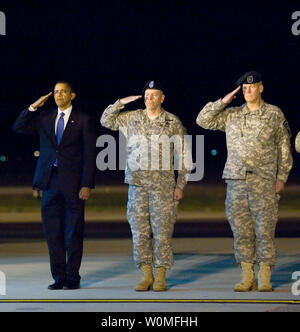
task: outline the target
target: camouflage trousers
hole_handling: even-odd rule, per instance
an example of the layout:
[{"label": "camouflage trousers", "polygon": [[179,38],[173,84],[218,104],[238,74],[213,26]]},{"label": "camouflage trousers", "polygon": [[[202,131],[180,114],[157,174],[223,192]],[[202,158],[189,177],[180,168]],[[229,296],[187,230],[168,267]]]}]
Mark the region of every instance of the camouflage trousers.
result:
[{"label": "camouflage trousers", "polygon": [[272,267],[276,264],[275,230],[278,219],[278,203],[280,196],[276,193],[275,182],[261,178],[253,174],[247,173],[246,180],[226,180],[227,185],[226,210],[226,214],[232,230],[234,239],[234,249],[236,261],[239,263],[243,262],[254,263],[257,261],[258,263],[263,262]]},{"label": "camouflage trousers", "polygon": [[155,189],[143,186],[138,186],[130,185],[128,193],[127,218],[131,228],[133,243],[133,254],[135,263],[139,266],[142,263],[153,265],[156,267],[164,267],[169,270],[173,264],[173,257],[172,238],[176,217],[177,203],[174,202],[174,187],[166,188],[159,188]]}]

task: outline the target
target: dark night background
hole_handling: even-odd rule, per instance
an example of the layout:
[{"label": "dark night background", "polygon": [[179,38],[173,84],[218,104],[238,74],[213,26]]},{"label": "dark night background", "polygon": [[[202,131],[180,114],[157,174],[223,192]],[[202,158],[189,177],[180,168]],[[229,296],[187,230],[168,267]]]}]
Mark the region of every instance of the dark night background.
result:
[{"label": "dark night background", "polygon": [[[113,133],[100,126],[99,119],[104,109],[119,98],[140,93],[146,81],[150,79],[160,80],[166,88],[165,109],[180,117],[189,134],[196,135],[205,135],[205,170],[204,183],[220,183],[226,156],[225,134],[218,132],[206,131],[196,125],[195,120],[200,110],[207,102],[216,100],[234,89],[236,81],[244,72],[255,69],[263,72],[265,91],[263,95],[266,102],[279,106],[283,110],[292,130],[292,148],[297,133],[300,129],[299,121],[300,111],[300,36],[293,36],[291,29],[293,24],[292,13],[300,9],[300,3],[289,1],[269,4],[264,2],[204,2],[188,0],[158,1],[111,0],[59,1],[1,1],[0,10],[6,14],[7,36],[0,36],[1,75],[0,84],[0,113],[1,124],[0,155],[8,156],[8,161],[0,164],[0,185],[31,185],[36,160],[32,153],[38,149],[38,138],[20,136],[12,133],[11,127],[18,114],[42,95],[52,91],[56,81],[62,79],[72,81],[77,95],[74,104],[95,117],[99,135]],[[97,183],[123,183],[124,172],[97,172]],[[290,184],[300,182],[300,157],[293,151],[294,166],[289,179]],[[127,107],[131,109],[144,107],[139,100]],[[241,93],[232,105],[243,103]],[[212,148],[219,152],[215,157],[211,155]],[[46,106],[55,106],[53,99]]]}]

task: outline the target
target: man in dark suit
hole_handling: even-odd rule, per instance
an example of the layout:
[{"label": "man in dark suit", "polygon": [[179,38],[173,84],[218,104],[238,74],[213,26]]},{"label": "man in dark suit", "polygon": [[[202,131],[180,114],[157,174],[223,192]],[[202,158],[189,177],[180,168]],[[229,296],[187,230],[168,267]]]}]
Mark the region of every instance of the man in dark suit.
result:
[{"label": "man in dark suit", "polygon": [[50,290],[61,289],[75,289],[80,288],[80,278],[79,271],[81,263],[83,247],[84,219],[84,211],[85,201],[89,198],[91,189],[94,185],[96,150],[96,136],[94,122],[88,115],[80,112],[72,106],[72,102],[76,96],[71,85],[67,82],[60,81],[54,87],[54,97],[57,108],[50,111],[36,111],[48,100],[52,93],[41,97],[27,109],[22,112],[15,123],[13,129],[16,133],[25,134],[31,134],[38,133],[40,138],[40,154],[36,168],[33,187],[43,191],[42,202],[42,223],[49,250],[51,271],[55,283],[49,286]]}]

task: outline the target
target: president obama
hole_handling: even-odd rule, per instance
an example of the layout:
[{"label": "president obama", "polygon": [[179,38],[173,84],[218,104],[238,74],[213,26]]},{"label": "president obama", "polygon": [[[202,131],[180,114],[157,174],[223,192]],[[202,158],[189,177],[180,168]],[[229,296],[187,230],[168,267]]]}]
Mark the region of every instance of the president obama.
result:
[{"label": "president obama", "polygon": [[[86,114],[81,112],[71,105],[76,96],[71,85],[67,82],[61,81],[55,85],[54,92],[41,97],[28,108],[23,111],[15,122],[13,129],[16,133],[29,135],[37,133],[40,139],[40,156],[36,168],[33,186],[43,191],[42,202],[42,223],[49,250],[51,271],[54,283],[47,288],[51,290],[62,289],[75,289],[80,288],[80,278],[79,271],[81,263],[83,247],[84,219],[84,210],[85,202],[89,197],[94,184],[96,149],[96,135],[92,119]],[[57,108],[50,110],[39,110],[53,94]]]}]

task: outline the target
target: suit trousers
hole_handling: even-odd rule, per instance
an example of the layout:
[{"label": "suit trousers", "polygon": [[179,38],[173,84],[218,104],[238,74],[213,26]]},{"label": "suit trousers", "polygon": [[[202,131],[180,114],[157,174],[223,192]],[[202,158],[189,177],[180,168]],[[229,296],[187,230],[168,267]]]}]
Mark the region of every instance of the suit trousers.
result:
[{"label": "suit trousers", "polygon": [[47,189],[43,192],[42,201],[42,221],[44,234],[47,241],[50,258],[50,264],[52,276],[55,281],[63,281],[78,282],[80,279],[79,271],[81,263],[83,250],[84,224],[84,212],[85,202],[79,199],[79,189],[73,192],[75,193],[65,192],[63,187],[58,180],[58,171],[56,167],[53,167]]}]

